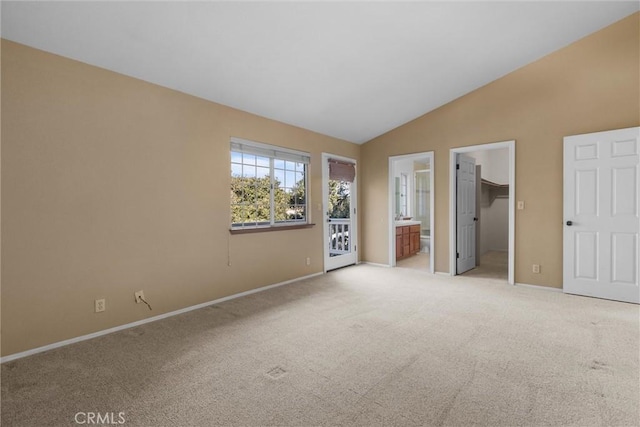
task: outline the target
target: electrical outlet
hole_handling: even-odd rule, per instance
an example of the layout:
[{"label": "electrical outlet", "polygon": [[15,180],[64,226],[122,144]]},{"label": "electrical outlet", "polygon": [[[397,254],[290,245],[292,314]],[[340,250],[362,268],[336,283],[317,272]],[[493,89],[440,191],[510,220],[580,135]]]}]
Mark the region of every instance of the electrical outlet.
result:
[{"label": "electrical outlet", "polygon": [[517,204],[517,209],[520,210],[524,210],[525,206],[525,202],[523,201],[518,201]]},{"label": "electrical outlet", "polygon": [[306,264],[308,267],[311,263],[311,261],[310,257],[307,257],[306,260]]},{"label": "electrical outlet", "polygon": [[106,307],[106,303],[105,299],[96,299],[95,302],[95,311],[96,313],[105,311]]},{"label": "electrical outlet", "polygon": [[135,302],[139,304],[140,303],[142,303],[145,298],[144,295],[143,290],[141,290],[134,293],[135,297]]},{"label": "electrical outlet", "polygon": [[540,272],[540,265],[536,264],[533,264],[532,267],[532,272],[535,274],[539,274]]}]

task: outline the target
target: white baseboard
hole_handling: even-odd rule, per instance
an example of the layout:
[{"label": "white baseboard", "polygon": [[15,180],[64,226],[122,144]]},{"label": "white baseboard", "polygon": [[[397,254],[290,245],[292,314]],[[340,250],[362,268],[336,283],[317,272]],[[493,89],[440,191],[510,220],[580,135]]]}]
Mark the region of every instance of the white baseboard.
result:
[{"label": "white baseboard", "polygon": [[377,263],[363,261],[362,264],[372,265],[373,266],[389,268],[391,266],[387,264]]},{"label": "white baseboard", "polygon": [[536,285],[520,283],[515,283],[515,286],[519,286],[549,291],[556,292],[562,292],[564,291],[560,288],[551,287]]},{"label": "white baseboard", "polygon": [[32,349],[9,355],[0,358],[0,364],[57,348],[98,337],[123,330],[131,328],[163,319],[227,301],[267,290],[292,283],[307,279],[324,274],[323,272],[318,272],[313,274],[293,279],[235,294],[207,302],[187,307],[145,319],[100,331],[61,341]]}]

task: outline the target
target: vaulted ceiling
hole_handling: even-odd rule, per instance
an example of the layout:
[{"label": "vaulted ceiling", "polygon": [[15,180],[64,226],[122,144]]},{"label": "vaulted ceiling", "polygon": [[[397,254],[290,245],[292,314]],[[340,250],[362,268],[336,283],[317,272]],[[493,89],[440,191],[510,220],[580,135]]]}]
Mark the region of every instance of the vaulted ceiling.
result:
[{"label": "vaulted ceiling", "polygon": [[601,1],[421,2],[184,2],[2,2],[1,37],[128,75],[229,106],[356,143],[363,143],[639,10],[638,2]]}]

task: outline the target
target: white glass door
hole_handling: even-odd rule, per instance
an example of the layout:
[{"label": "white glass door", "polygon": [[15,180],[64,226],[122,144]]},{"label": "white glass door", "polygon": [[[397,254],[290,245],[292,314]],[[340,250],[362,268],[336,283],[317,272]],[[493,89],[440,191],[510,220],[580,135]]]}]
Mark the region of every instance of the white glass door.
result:
[{"label": "white glass door", "polygon": [[332,270],[357,263],[357,236],[355,166],[355,160],[323,154],[323,172],[324,200],[323,204],[325,215],[324,236],[325,244],[325,271]]}]

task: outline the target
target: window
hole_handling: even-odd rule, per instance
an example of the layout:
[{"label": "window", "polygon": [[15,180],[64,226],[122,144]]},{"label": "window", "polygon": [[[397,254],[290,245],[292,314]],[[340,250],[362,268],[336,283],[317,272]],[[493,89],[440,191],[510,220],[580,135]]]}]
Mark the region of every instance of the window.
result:
[{"label": "window", "polygon": [[231,143],[231,229],[254,228],[307,223],[308,214],[307,203],[307,169],[310,158],[309,154],[273,146],[232,138]]},{"label": "window", "polygon": [[408,177],[406,173],[401,173],[401,186],[400,191],[401,201],[400,212],[402,216],[408,216],[408,198],[409,194],[408,189]]}]

